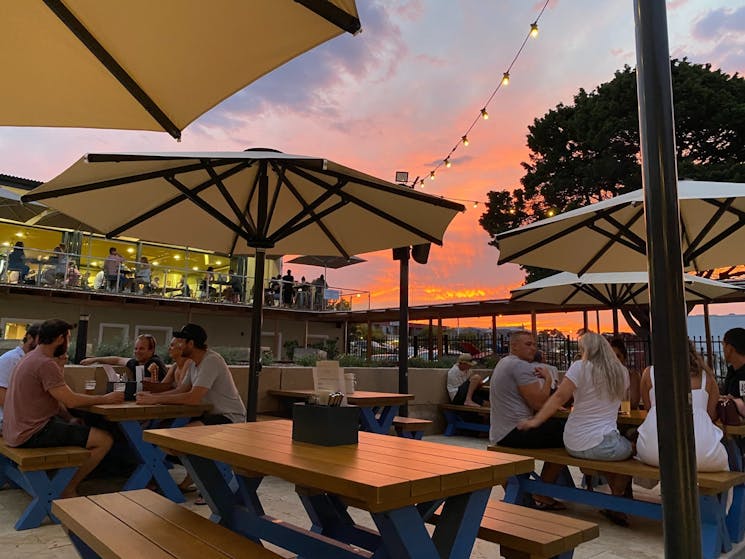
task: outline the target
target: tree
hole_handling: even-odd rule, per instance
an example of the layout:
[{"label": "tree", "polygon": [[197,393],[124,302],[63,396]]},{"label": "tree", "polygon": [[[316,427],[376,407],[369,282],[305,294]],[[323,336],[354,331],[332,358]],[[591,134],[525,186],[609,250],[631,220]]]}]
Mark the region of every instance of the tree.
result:
[{"label": "tree", "polygon": [[[641,188],[639,133],[635,70],[627,66],[616,73],[613,79],[590,92],[580,89],[570,106],[560,104],[530,125],[526,143],[530,150],[529,161],[521,163],[526,172],[520,181],[522,186],[511,191],[489,191],[485,212],[480,219],[480,225],[493,237],[489,244],[496,245],[494,238],[496,234],[551,215]],[[730,75],[706,65],[694,64],[685,59],[671,61],[677,152],[678,176],[682,179],[745,182],[745,80],[737,74]],[[556,272],[524,266],[527,281],[533,281]]]}]

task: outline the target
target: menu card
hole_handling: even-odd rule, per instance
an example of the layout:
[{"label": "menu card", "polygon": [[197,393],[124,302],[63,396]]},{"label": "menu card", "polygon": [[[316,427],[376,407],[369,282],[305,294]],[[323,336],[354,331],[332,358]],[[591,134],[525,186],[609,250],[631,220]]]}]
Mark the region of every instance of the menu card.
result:
[{"label": "menu card", "polygon": [[345,388],[344,379],[344,369],[339,367],[339,361],[318,361],[313,370],[314,389],[316,393],[323,393],[344,392]]}]

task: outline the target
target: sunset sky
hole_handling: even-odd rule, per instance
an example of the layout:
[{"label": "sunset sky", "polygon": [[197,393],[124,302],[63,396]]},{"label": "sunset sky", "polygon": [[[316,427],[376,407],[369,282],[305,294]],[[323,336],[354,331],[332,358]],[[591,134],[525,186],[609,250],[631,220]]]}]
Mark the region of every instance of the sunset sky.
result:
[{"label": "sunset sky", "polygon": [[[215,108],[186,129],[180,144],[164,133],[122,131],[0,127],[0,173],[40,180],[51,179],[87,152],[137,151],[240,150],[250,147],[271,147],[289,153],[324,157],[392,181],[395,171],[408,171],[411,178],[427,175],[449,152],[477,116],[511,62],[544,3],[519,0],[357,0],[363,32],[355,37],[343,35],[285,65]],[[479,122],[469,135],[470,147],[457,149],[450,169],[439,169],[435,182],[427,180],[425,192],[462,201],[468,210],[455,219],[445,237],[444,247],[433,247],[428,266],[411,263],[411,305],[509,297],[509,290],[520,285],[524,277],[516,265],[496,266],[498,253],[478,223],[488,191],[515,188],[522,174],[521,162],[529,159],[526,144],[527,126],[559,103],[570,104],[579,87],[590,91],[625,65],[635,66],[633,3],[629,0],[551,0],[539,23],[539,37],[529,40],[511,72],[510,85],[501,89],[488,106],[489,120]],[[671,55],[700,63],[709,63],[729,73],[745,73],[745,7],[742,0],[675,0],[667,3]],[[370,291],[372,307],[398,305],[398,267],[388,251],[362,255],[369,262],[328,273],[329,285]],[[291,266],[295,277],[319,275],[319,269]],[[551,321],[560,324],[577,318],[553,316]],[[731,307],[727,312],[745,312]]]}]

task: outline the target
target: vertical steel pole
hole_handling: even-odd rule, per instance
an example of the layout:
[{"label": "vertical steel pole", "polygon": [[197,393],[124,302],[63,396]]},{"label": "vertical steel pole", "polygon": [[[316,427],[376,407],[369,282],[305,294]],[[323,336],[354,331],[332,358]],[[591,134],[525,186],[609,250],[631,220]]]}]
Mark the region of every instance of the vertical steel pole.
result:
[{"label": "vertical steel pole", "polygon": [[[408,393],[409,388],[408,383],[408,323],[409,313],[408,309],[409,303],[409,271],[410,247],[406,247],[401,249],[394,249],[399,251],[400,261],[400,291],[399,314],[399,350],[398,354],[399,362],[399,372],[398,391],[403,394]],[[399,414],[403,416],[408,416],[408,406],[405,404],[400,406],[399,410]]]},{"label": "vertical steel pole", "polygon": [[656,391],[656,399],[662,495],[665,556],[672,558],[700,558],[702,553],[691,405],[685,304],[682,279],[683,275],[671,78],[665,0],[635,0],[634,5],[636,27],[637,77],[642,165],[649,274],[652,347],[657,358],[654,364],[655,385],[664,388]]}]

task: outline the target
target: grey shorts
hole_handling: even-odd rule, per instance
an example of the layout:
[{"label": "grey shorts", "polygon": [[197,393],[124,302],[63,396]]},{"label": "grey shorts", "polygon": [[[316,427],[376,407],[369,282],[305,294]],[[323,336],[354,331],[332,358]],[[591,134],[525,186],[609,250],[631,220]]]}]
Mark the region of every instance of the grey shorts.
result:
[{"label": "grey shorts", "polygon": [[627,459],[631,456],[633,450],[631,442],[616,431],[612,431],[604,436],[602,441],[596,446],[586,450],[581,451],[577,451],[566,448],[567,452],[572,456],[584,459],[608,461],[619,461]]}]

